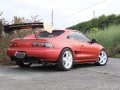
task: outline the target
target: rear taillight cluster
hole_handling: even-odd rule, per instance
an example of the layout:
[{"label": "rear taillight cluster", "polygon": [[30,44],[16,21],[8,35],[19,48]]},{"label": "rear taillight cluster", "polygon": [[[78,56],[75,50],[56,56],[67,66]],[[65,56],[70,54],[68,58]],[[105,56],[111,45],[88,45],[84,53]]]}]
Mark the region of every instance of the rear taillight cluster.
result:
[{"label": "rear taillight cluster", "polygon": [[15,42],[10,42],[9,47],[16,47],[17,45],[17,43]]},{"label": "rear taillight cluster", "polygon": [[53,45],[51,43],[47,42],[32,42],[32,47],[36,47],[49,48],[53,48]]}]

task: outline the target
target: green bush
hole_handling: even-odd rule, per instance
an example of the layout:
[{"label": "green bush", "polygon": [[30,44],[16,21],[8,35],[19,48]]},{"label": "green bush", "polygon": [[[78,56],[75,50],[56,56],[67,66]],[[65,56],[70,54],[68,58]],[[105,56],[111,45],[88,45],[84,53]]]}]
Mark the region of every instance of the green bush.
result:
[{"label": "green bush", "polygon": [[91,29],[90,29],[89,33],[95,33],[99,31],[99,29],[97,28],[93,28]]},{"label": "green bush", "polygon": [[105,30],[94,33],[91,33],[87,35],[92,39],[93,38],[95,38],[98,42],[99,44],[103,45],[106,49],[107,52],[109,56],[112,56],[120,52],[120,25],[112,25],[107,28],[105,28]]}]

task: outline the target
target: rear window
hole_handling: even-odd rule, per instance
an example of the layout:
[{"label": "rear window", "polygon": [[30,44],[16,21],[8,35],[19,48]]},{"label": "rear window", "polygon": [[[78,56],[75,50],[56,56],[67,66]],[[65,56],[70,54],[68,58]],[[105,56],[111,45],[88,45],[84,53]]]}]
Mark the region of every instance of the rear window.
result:
[{"label": "rear window", "polygon": [[63,31],[56,31],[58,30],[54,31],[51,33],[50,33],[46,31],[41,32],[38,34],[37,35],[38,38],[45,38],[56,37],[62,34],[63,33],[65,32]]}]

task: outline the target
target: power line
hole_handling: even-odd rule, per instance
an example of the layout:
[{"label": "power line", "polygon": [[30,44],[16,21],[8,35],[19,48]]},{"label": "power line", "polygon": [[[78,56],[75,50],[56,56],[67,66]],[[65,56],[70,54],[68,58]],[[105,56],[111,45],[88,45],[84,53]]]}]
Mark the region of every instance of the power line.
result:
[{"label": "power line", "polygon": [[103,0],[101,1],[96,3],[92,5],[80,10],[73,13],[67,16],[63,17],[64,19],[60,21],[64,21],[64,20],[69,18],[79,13],[86,11],[88,9],[100,4],[106,1],[107,0]]},{"label": "power line", "polygon": [[68,16],[66,16],[67,18],[72,16],[78,13],[80,13],[88,9],[100,4],[106,1],[107,0],[103,0],[101,1],[96,3],[83,9],[75,12],[71,14]]}]

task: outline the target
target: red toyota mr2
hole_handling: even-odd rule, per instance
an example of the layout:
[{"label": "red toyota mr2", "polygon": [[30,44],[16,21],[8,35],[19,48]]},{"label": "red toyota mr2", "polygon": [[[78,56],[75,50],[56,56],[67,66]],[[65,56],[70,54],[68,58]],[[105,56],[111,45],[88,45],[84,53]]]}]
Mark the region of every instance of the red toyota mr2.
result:
[{"label": "red toyota mr2", "polygon": [[[73,65],[73,63],[90,62],[94,62],[99,65],[102,66],[106,64],[108,59],[106,52],[104,47],[96,43],[96,40],[94,39],[91,40],[87,38],[84,34],[79,31],[75,30],[54,30],[50,33],[44,30],[43,30],[36,33],[23,38],[17,38],[10,41],[10,43],[9,47],[7,51],[7,55],[10,56],[11,60],[12,61],[16,61],[16,64],[21,67],[23,68],[28,67],[33,63],[35,62],[54,63],[57,67],[60,70],[64,70],[66,71],[71,69]],[[33,24],[28,24],[8,25],[4,27],[9,29],[7,30],[12,30],[16,29],[20,30],[21,29],[30,27],[33,29],[37,28],[41,28],[39,24],[40,23],[31,23]]]}]

